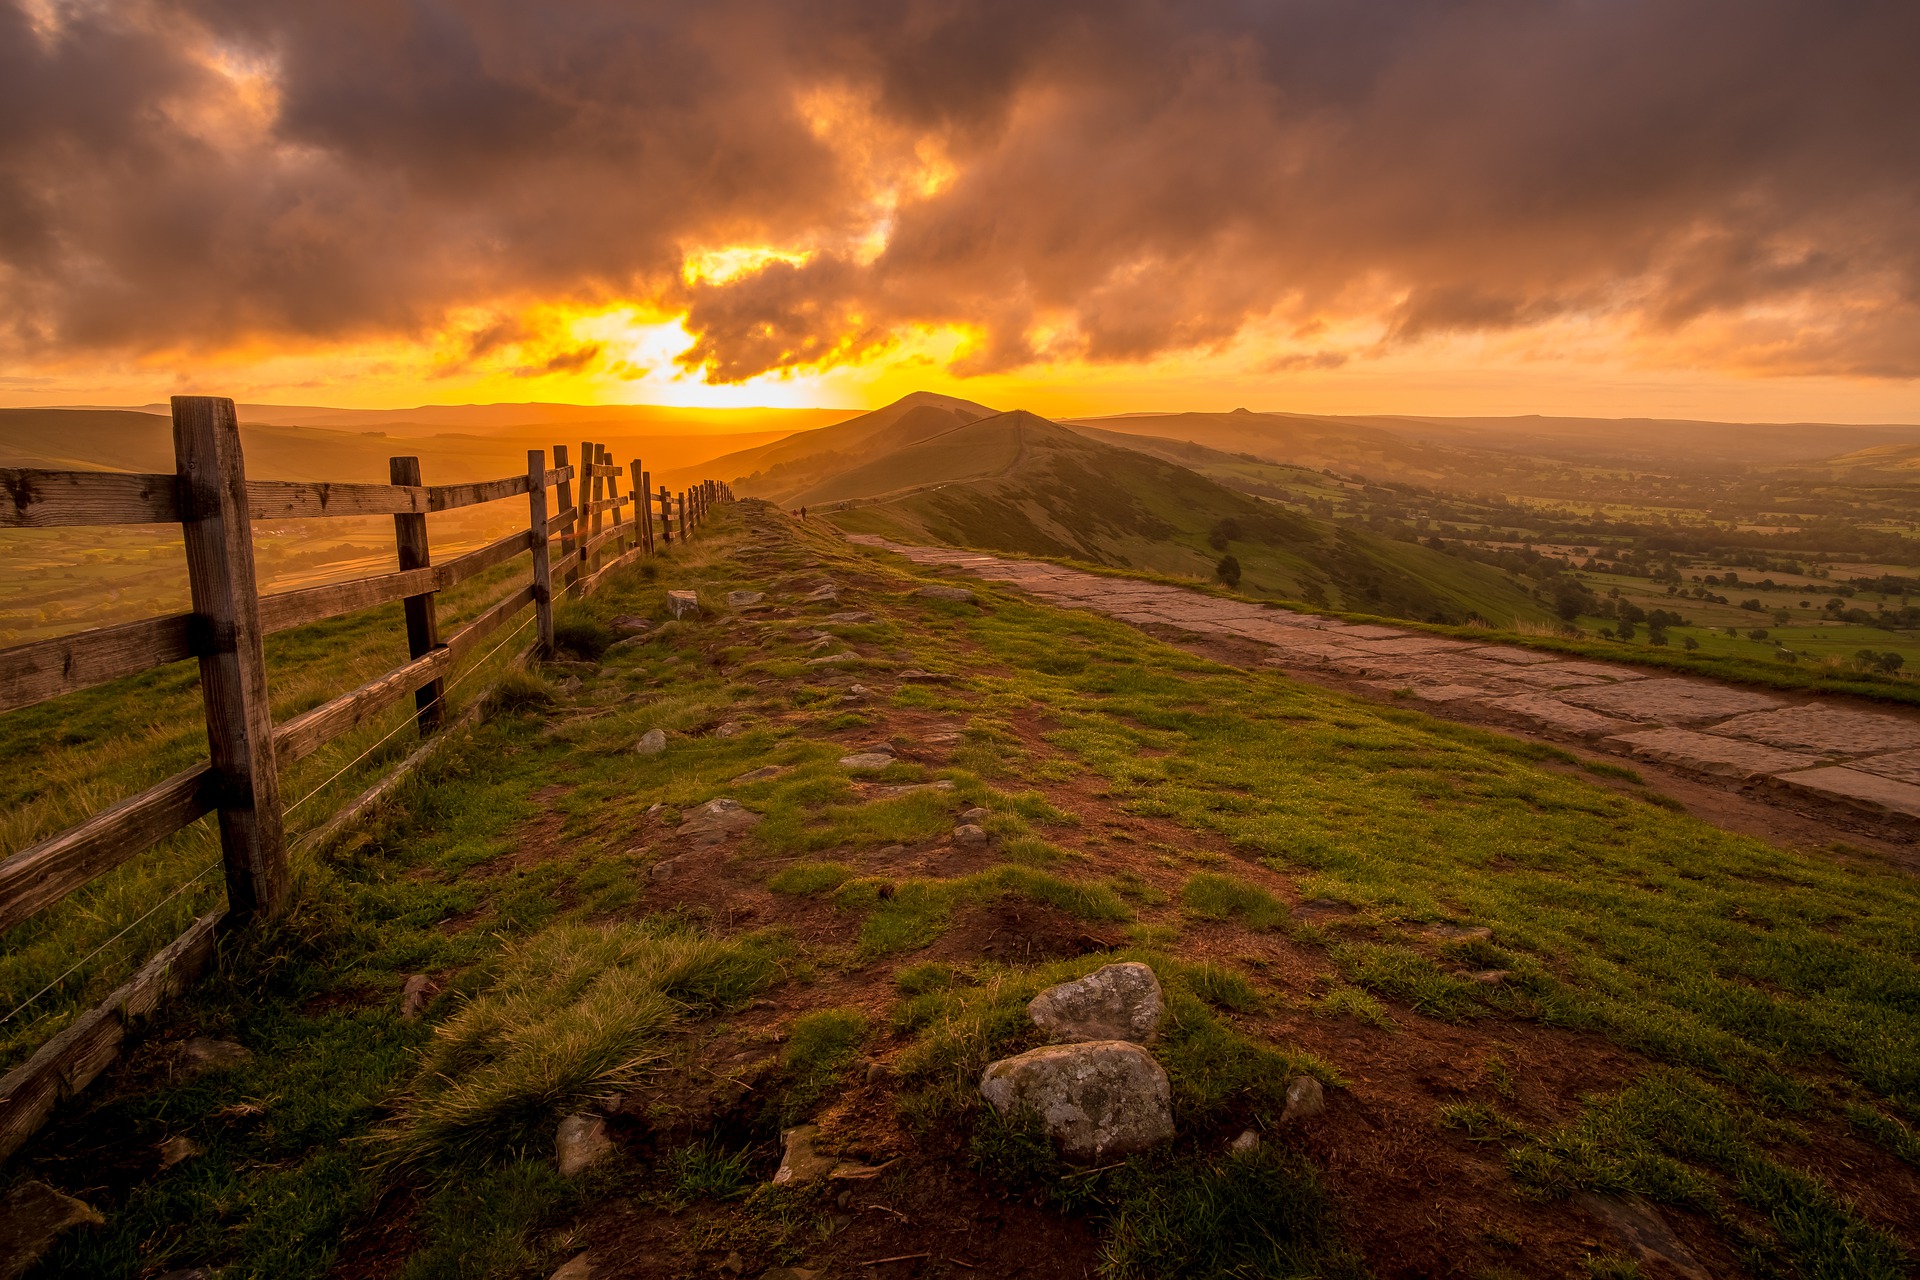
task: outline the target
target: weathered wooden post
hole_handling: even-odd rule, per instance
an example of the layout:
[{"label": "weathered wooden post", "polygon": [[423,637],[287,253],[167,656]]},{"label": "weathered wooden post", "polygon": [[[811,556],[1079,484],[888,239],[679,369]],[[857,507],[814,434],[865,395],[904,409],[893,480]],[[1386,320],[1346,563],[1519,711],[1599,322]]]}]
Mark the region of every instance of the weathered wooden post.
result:
[{"label": "weathered wooden post", "polygon": [[609,501],[615,504],[611,509],[612,515],[612,524],[617,533],[614,543],[616,556],[625,549],[626,533],[622,510],[618,502],[618,468],[613,462],[610,451],[602,444],[599,448],[600,462],[611,469],[606,478],[606,495]]},{"label": "weathered wooden post", "polygon": [[597,470],[598,450],[593,442],[582,442],[581,451],[582,485],[581,494],[582,509],[586,516],[585,527],[580,532],[581,551],[579,573],[583,577],[591,575],[593,554],[588,549],[592,540],[602,531],[603,513],[598,509],[603,489],[603,478]]},{"label": "weathered wooden post", "polygon": [[178,396],[172,399],[178,490],[191,598],[194,647],[198,656],[211,763],[217,779],[218,826],[221,834],[230,914],[234,919],[277,915],[286,905],[290,884],[252,545],[246,478],[233,400],[223,398]]},{"label": "weathered wooden post", "polygon": [[661,514],[662,540],[663,544],[670,547],[674,540],[671,519],[671,499],[668,488],[664,484],[659,487],[658,498]]},{"label": "weathered wooden post", "polygon": [[634,497],[634,514],[638,544],[644,553],[651,553],[654,545],[652,527],[648,505],[648,474],[642,467],[641,459],[637,457],[630,461],[631,491]]},{"label": "weathered wooden post", "polygon": [[[560,531],[561,559],[562,568],[561,583],[563,593],[571,584],[574,576],[574,552],[577,540],[578,526],[577,509],[574,496],[574,476],[568,474],[557,483],[556,497],[559,515],[565,518]],[[569,451],[565,444],[555,444],[553,451],[555,469],[569,472]]]},{"label": "weathered wooden post", "polygon": [[[428,592],[405,597],[404,604],[410,659],[418,659],[439,646],[434,593]],[[394,516],[398,566],[403,571],[430,567],[430,556],[426,515],[421,513],[398,513]],[[415,691],[418,726],[424,736],[438,728],[442,718],[444,682],[437,679]],[[390,461],[390,479],[393,484],[417,487],[423,485],[418,457],[392,457]]]},{"label": "weathered wooden post", "polygon": [[543,449],[529,449],[527,453],[527,470],[529,490],[529,524],[532,560],[532,585],[536,618],[537,643],[542,656],[553,652],[554,640],[546,487],[546,455]]}]

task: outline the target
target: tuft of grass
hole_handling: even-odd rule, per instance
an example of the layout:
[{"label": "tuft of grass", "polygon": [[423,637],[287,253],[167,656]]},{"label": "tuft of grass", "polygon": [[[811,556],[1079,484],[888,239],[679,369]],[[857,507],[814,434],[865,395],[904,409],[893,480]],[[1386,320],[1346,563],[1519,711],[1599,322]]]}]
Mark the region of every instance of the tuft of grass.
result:
[{"label": "tuft of grass", "polygon": [[1582,759],[1581,766],[1586,772],[1597,776],[1621,779],[1636,785],[1644,785],[1644,779],[1639,772],[1628,766],[1608,761]]},{"label": "tuft of grass", "polygon": [[1366,990],[1352,985],[1338,984],[1312,1002],[1315,1014],[1331,1017],[1348,1016],[1383,1031],[1394,1032],[1399,1029],[1384,1004]]},{"label": "tuft of grass", "polygon": [[1286,905],[1265,889],[1235,877],[1215,872],[1200,872],[1188,879],[1181,891],[1181,901],[1188,910],[1202,919],[1218,921],[1236,918],[1250,929],[1263,930],[1277,927],[1287,921],[1288,911]]},{"label": "tuft of grass", "polygon": [[713,1142],[700,1142],[677,1149],[661,1165],[667,1184],[666,1195],[670,1203],[683,1206],[695,1202],[721,1202],[739,1199],[753,1190],[757,1182],[752,1169],[751,1151],[729,1151]]},{"label": "tuft of grass", "polygon": [[809,1114],[829,1095],[856,1060],[869,1032],[866,1015],[857,1009],[841,1007],[812,1012],[794,1020],[780,1058],[785,1087],[779,1105],[781,1124],[791,1124]]},{"label": "tuft of grass", "polygon": [[555,650],[585,661],[599,661],[616,640],[612,630],[584,606],[576,603],[571,603],[555,610],[554,627]]},{"label": "tuft of grass", "polygon": [[768,879],[769,890],[792,895],[810,895],[833,891],[855,876],[855,870],[846,864],[831,862],[803,862],[784,868]]},{"label": "tuft of grass", "polygon": [[514,667],[502,673],[495,685],[491,697],[490,712],[494,714],[511,715],[543,709],[552,705],[557,699],[557,693],[551,683],[536,673]]},{"label": "tuft of grass", "polygon": [[504,956],[494,984],[437,1027],[417,1075],[383,1134],[391,1158],[406,1163],[499,1152],[546,1141],[559,1115],[632,1085],[664,1057],[663,1041],[681,1019],[738,1005],[771,982],[779,972],[770,947],[759,939],[717,940],[668,923],[602,926],[554,926]]}]

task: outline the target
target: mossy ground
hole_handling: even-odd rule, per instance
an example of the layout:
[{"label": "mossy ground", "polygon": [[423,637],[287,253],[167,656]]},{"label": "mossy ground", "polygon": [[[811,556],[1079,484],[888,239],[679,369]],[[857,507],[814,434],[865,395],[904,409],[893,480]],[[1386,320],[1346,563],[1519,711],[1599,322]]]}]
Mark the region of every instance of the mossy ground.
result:
[{"label": "mossy ground", "polygon": [[[906,567],[751,505],[724,511],[707,540],[630,574],[584,606],[582,634],[622,613],[663,617],[666,587],[696,587],[711,612],[585,662],[554,667],[438,758],[373,825],[302,863],[296,910],[246,939],[11,1170],[87,1194],[110,1223],[63,1246],[43,1275],[135,1277],[200,1264],[237,1276],[539,1276],[587,1246],[624,1274],[665,1277],[801,1263],[840,1277],[903,1254],[920,1275],[1628,1274],[1625,1247],[1572,1205],[1577,1192],[1645,1195],[1707,1267],[1732,1275],[1897,1276],[1911,1266],[1920,1180],[1920,884],[1835,849],[1778,849],[1550,768],[1551,750],[1204,660],[1113,622],[980,586],[977,604],[919,598]],[[1109,1169],[1079,1170],[983,1111],[972,1085],[986,1060],[1038,1043],[1023,1006],[1042,986],[1119,958],[1153,964],[1169,994],[1166,1032],[1153,1047],[1172,1079],[1180,1137],[1169,1149]],[[881,1172],[861,1182],[774,1188],[781,1126],[818,1123],[825,1150]],[[618,1158],[573,1180],[553,1170],[552,1123],[582,1105],[608,1110]],[[233,1071],[185,1080],[172,1072],[181,1038],[238,1038],[254,1056]],[[722,795],[761,816],[752,829],[707,846],[681,828]],[[1325,1116],[1282,1123],[1286,1083],[1306,1074],[1328,1086]],[[440,991],[420,1023],[396,1016],[407,974],[433,974]],[[884,770],[851,772],[839,758],[883,738],[899,753]],[[987,845],[953,843],[957,813],[989,808]],[[203,1152],[162,1170],[158,1144],[184,1135]],[[740,586],[768,592],[766,608],[737,614],[721,602]],[[1254,1156],[1229,1156],[1229,1141],[1249,1127],[1263,1138]],[[630,750],[653,727],[670,735],[660,756]],[[838,603],[797,603],[830,580]]]}]

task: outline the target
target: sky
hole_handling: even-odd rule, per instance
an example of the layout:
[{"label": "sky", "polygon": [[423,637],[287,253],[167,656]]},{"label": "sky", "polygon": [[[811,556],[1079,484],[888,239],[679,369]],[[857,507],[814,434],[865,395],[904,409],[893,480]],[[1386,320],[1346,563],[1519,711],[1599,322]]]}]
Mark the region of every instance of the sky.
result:
[{"label": "sky", "polygon": [[0,0],[0,405],[145,404],[184,391],[262,402],[377,407],[497,401],[866,407],[924,388],[1055,415],[1177,409],[1684,416],[1759,420],[1920,421],[1920,4],[1892,0],[573,0]]}]

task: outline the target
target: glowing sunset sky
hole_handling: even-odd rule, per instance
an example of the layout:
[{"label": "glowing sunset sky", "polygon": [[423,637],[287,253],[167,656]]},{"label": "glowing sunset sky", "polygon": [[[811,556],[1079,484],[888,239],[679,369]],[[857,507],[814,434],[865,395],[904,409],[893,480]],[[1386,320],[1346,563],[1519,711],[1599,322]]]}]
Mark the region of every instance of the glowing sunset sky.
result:
[{"label": "glowing sunset sky", "polygon": [[922,387],[1052,413],[1164,408],[1685,415],[1736,418],[1920,421],[1920,14],[1914,0],[1270,0],[713,0],[709,2],[444,0],[0,0],[0,404],[142,403],[190,389],[258,401],[373,406],[503,400],[858,406]]}]

